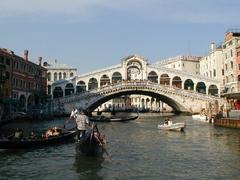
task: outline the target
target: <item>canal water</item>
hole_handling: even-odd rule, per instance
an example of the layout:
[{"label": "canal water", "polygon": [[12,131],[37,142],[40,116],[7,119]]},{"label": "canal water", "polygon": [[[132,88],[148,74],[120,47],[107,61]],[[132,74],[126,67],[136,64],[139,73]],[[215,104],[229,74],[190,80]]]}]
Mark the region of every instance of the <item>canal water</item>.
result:
[{"label": "canal water", "polygon": [[[112,156],[111,160],[106,154],[103,158],[84,157],[77,149],[75,143],[64,144],[35,149],[17,150],[0,150],[0,179],[37,179],[41,180],[68,179],[74,180],[79,179],[225,179],[240,179],[240,131],[236,129],[232,129],[216,127],[210,124],[191,120],[191,116],[172,116],[173,122],[186,122],[186,127],[185,132],[175,132],[158,130],[157,125],[163,123],[164,119],[162,116],[154,115],[146,115],[135,121],[120,123],[103,123],[99,124],[99,129],[106,134],[108,142],[107,146],[107,150]],[[58,119],[50,121],[22,122],[17,122],[6,125],[0,129],[0,133],[8,133],[13,132],[16,127],[23,127],[27,133],[33,130],[38,131],[42,131],[51,126],[58,125],[62,125],[65,119]]]}]

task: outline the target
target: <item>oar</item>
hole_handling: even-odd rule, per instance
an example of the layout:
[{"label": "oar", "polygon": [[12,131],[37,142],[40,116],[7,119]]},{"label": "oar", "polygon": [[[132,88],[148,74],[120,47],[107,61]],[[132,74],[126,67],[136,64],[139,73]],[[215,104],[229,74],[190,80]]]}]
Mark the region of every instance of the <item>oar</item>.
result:
[{"label": "oar", "polygon": [[106,154],[108,156],[109,160],[112,160],[112,155],[109,153],[104,145],[102,145],[103,150]]}]

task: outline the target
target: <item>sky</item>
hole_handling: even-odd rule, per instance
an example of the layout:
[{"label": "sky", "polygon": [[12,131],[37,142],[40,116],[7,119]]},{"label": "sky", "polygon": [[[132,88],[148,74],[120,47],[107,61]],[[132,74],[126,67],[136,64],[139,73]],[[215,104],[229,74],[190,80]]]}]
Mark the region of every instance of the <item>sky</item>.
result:
[{"label": "sky", "polygon": [[78,69],[78,73],[81,74],[121,63],[121,59],[134,54],[142,56],[148,59],[149,63],[155,63],[162,59],[173,57],[179,55],[184,55],[203,56],[208,54],[211,42],[218,44],[223,42],[226,31],[230,29],[240,28],[240,13],[239,9],[240,5],[240,0],[129,0],[0,0],[0,47],[10,49],[17,55],[22,56],[25,49],[29,50],[30,61],[36,62],[39,56],[43,57],[44,61],[53,61],[56,59],[58,63],[67,64]]}]

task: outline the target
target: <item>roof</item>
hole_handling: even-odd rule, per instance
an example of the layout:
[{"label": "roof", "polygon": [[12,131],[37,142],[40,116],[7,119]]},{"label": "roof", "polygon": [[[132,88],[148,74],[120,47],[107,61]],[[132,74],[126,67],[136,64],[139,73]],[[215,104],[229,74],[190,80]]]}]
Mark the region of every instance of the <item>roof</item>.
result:
[{"label": "roof", "polygon": [[54,62],[48,63],[50,62],[44,62],[44,67],[47,69],[64,69],[77,70],[77,68],[75,68],[71,67],[66,64],[61,64]]}]

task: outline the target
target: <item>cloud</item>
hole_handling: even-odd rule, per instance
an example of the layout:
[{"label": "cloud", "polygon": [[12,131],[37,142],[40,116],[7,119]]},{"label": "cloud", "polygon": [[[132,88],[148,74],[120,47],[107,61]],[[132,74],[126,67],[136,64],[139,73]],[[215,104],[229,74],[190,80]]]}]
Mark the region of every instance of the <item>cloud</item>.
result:
[{"label": "cloud", "polygon": [[121,1],[113,0],[0,0],[0,19],[27,17],[37,17],[40,19],[43,17],[57,17],[61,16],[66,21],[81,21],[86,20],[92,17],[96,18],[100,15],[106,12],[118,13],[118,15],[125,14],[141,19],[157,21],[169,21],[177,23],[191,22],[192,23],[232,23],[236,22],[236,17],[239,17],[240,14],[237,8],[240,6],[240,2],[232,0],[227,1],[223,0],[218,0],[218,2],[206,0],[140,0],[119,0]]}]

